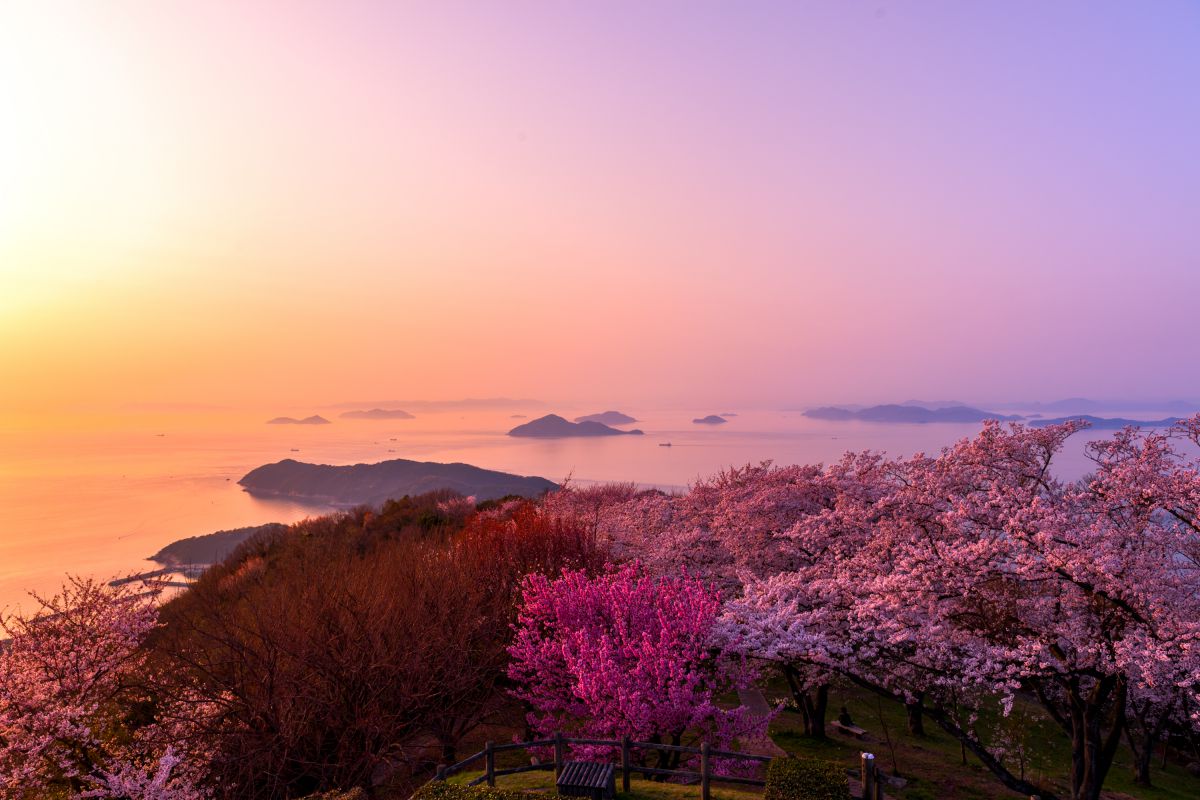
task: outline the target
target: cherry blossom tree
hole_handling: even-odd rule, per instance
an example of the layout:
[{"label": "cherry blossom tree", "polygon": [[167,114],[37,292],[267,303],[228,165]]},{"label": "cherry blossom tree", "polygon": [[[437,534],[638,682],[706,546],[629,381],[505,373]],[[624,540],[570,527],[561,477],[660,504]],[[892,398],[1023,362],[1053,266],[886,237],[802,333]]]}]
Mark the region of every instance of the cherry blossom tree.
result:
[{"label": "cherry blossom tree", "polygon": [[151,719],[135,722],[136,710],[151,704],[142,687],[147,664],[142,644],[157,624],[155,596],[130,583],[115,587],[89,580],[71,578],[56,597],[38,600],[42,608],[34,615],[15,615],[0,620],[0,630],[9,639],[0,646],[0,798],[23,798],[43,793],[72,798],[111,798],[115,800],[197,800],[205,795],[195,786],[203,766],[202,759],[186,759],[161,742],[168,730]]},{"label": "cherry blossom tree", "polygon": [[987,423],[979,436],[956,444],[938,456],[886,462],[860,475],[862,486],[843,485],[830,509],[802,520],[789,535],[806,553],[825,547],[811,565],[752,582],[728,610],[726,623],[752,648],[836,670],[858,682],[901,699],[923,698],[927,715],[969,748],[1012,789],[1051,796],[1013,774],[992,754],[976,727],[982,703],[999,696],[1007,710],[1018,690],[1032,694],[1072,741],[1071,798],[1097,799],[1125,728],[1130,701],[1167,703],[1174,692],[1196,692],[1200,674],[1200,466],[1173,446],[1181,437],[1200,444],[1200,417],[1166,433],[1127,431],[1089,448],[1098,471],[1087,483],[1062,484],[1052,476],[1051,462],[1078,424],[1035,429]]},{"label": "cherry blossom tree", "polygon": [[[526,580],[508,672],[515,685],[514,694],[535,709],[529,716],[531,727],[543,734],[569,730],[593,738],[623,738],[677,745],[688,735],[702,737],[717,747],[729,747],[738,736],[762,736],[768,720],[753,716],[743,707],[730,710],[719,707],[716,698],[742,685],[748,676],[741,662],[714,649],[713,633],[720,609],[720,595],[693,577],[655,577],[630,564],[593,579],[580,571],[567,571],[557,580],[534,574]],[[668,769],[679,763],[679,753],[661,751],[656,765]]]}]

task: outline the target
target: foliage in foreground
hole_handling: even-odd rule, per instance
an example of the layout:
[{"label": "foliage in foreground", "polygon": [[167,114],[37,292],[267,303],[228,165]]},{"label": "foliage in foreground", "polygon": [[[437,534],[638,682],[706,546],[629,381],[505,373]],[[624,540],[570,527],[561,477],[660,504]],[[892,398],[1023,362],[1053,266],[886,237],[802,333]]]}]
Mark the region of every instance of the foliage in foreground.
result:
[{"label": "foliage in foreground", "polygon": [[839,765],[824,761],[790,757],[773,759],[768,766],[763,800],[845,800],[850,795],[846,771]]},{"label": "foliage in foreground", "polygon": [[[253,546],[209,574],[162,612],[167,626],[155,643],[155,655],[168,673],[185,676],[193,691],[220,703],[225,713],[204,732],[213,749],[208,768],[223,797],[270,800],[338,788],[410,783],[440,757],[453,762],[458,741],[509,703],[501,688],[520,581],[529,573],[598,568],[604,561],[591,541],[560,521],[549,520],[532,502],[514,502],[488,515],[478,515],[459,498],[435,495],[303,523],[281,538]],[[168,683],[160,691],[169,696],[180,688]]]},{"label": "foliage in foreground", "polygon": [[193,750],[182,757],[178,751],[192,743],[191,723],[210,711],[203,703],[159,707],[155,715],[138,720],[139,712],[145,716],[150,697],[145,687],[151,668],[142,645],[157,623],[157,611],[153,594],[139,594],[129,585],[114,587],[88,580],[71,579],[57,596],[40,600],[41,609],[33,615],[0,619],[0,631],[9,638],[0,648],[0,798],[15,800],[28,797],[109,798],[116,800],[199,800],[206,795],[194,783],[203,771],[201,754]]}]

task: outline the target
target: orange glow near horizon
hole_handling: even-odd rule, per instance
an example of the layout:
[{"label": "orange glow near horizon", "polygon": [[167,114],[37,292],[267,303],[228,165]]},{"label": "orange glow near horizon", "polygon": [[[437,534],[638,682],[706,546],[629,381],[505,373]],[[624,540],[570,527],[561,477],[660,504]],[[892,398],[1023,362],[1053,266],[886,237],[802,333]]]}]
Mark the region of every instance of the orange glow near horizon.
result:
[{"label": "orange glow near horizon", "polygon": [[[514,396],[569,400],[773,405],[931,396],[1008,399],[1079,394],[1200,395],[1197,379],[1171,368],[1170,345],[1189,338],[1197,280],[1193,142],[1200,138],[1199,63],[1186,35],[1199,27],[1196,10],[1181,4],[1157,19],[1067,7],[1009,14],[1005,5],[871,10],[706,4],[553,8],[538,4],[131,3],[122,8],[16,0],[0,7],[0,425],[28,426],[150,402],[292,407],[362,398]],[[1130,276],[1160,291],[1144,303],[1130,303]],[[1074,46],[1065,54],[1060,32],[1071,29]]]}]

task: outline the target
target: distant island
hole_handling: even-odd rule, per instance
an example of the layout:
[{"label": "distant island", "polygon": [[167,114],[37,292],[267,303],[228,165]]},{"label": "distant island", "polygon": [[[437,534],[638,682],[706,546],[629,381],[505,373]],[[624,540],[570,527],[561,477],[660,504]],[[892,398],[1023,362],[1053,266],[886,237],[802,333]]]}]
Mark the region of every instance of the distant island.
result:
[{"label": "distant island", "polygon": [[413,399],[401,400],[389,399],[359,400],[334,404],[333,408],[350,409],[369,407],[387,407],[402,408],[419,412],[433,412],[504,409],[521,410],[544,407],[545,403],[536,399],[495,397],[493,398],[467,398],[455,400],[429,400]]},{"label": "distant island", "polygon": [[616,429],[602,423],[590,421],[573,423],[558,415],[550,414],[513,428],[508,432],[508,436],[521,437],[547,438],[588,437],[623,435],[642,435],[643,431],[636,429],[625,431]]},{"label": "distant island", "polygon": [[368,410],[354,410],[341,413],[338,417],[348,419],[384,420],[397,419],[414,419],[414,416],[406,411],[398,409],[392,409],[375,408]]},{"label": "distant island", "polygon": [[245,527],[185,538],[173,542],[148,558],[164,566],[171,567],[194,565],[210,565],[221,561],[243,542],[259,534],[268,534],[286,531],[288,526],[280,523],[269,523],[259,526]]},{"label": "distant island", "polygon": [[1014,421],[1023,419],[1019,416],[1009,416],[965,406],[958,405],[934,409],[913,405],[886,404],[859,409],[853,409],[838,407],[823,407],[806,410],[802,414],[808,418],[836,421],[844,421],[855,420],[890,423],[935,423],[939,422],[960,423],[971,423],[991,419]]},{"label": "distant island", "polygon": [[701,424],[712,425],[725,424],[727,421],[722,415],[710,415],[700,418],[695,418],[691,421],[695,424]]},{"label": "distant island", "polygon": [[1056,416],[1069,415],[1094,415],[1105,411],[1174,413],[1182,415],[1193,413],[1200,403],[1197,399],[1151,400],[1120,399],[1098,400],[1082,397],[1073,397],[1049,402],[1027,401],[1016,401],[991,404],[997,408],[1046,412],[1058,412]]},{"label": "distant island", "polygon": [[280,425],[284,424],[293,425],[320,425],[331,424],[330,421],[318,415],[313,415],[302,419],[298,419],[290,417],[277,417],[267,421],[267,424]]},{"label": "distant island", "polygon": [[618,425],[629,424],[637,422],[638,420],[622,412],[610,410],[603,412],[577,417],[573,420],[577,423],[588,422],[596,422],[607,425]]},{"label": "distant island", "polygon": [[482,501],[513,495],[536,497],[557,487],[556,483],[540,477],[529,477],[489,470],[462,463],[448,464],[397,459],[371,464],[363,463],[345,466],[317,465],[286,459],[253,469],[238,482],[249,493],[260,496],[296,498],[338,506],[378,505],[389,499],[441,489],[449,489]]},{"label": "distant island", "polygon": [[1155,420],[1138,420],[1122,418],[1105,418],[1088,415],[1076,415],[1076,416],[1048,419],[1040,419],[1030,423],[1032,427],[1045,427],[1073,421],[1082,421],[1088,423],[1090,428],[1100,430],[1108,430],[1121,429],[1131,426],[1147,428],[1156,428],[1169,427],[1183,421],[1179,418],[1174,417]]}]

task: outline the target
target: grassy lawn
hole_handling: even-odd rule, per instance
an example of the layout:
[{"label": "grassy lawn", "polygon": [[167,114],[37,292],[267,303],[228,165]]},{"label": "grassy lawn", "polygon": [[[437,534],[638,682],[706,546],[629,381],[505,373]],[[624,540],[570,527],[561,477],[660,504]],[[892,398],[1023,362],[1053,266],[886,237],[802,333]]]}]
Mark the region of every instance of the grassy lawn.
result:
[{"label": "grassy lawn", "polygon": [[[1007,789],[969,752],[964,761],[959,743],[927,719],[925,738],[910,736],[903,706],[885,701],[880,703],[871,692],[854,687],[831,690],[829,720],[834,719],[844,704],[857,725],[867,730],[867,739],[861,740],[835,732],[830,726],[828,739],[816,740],[803,736],[800,715],[785,711],[774,720],[770,732],[774,741],[788,753],[827,760],[856,769],[863,750],[875,753],[879,766],[890,773],[894,770],[910,781],[903,790],[888,790],[898,800],[1013,800],[1022,796]],[[1025,778],[1061,796],[1067,794],[1069,743],[1065,735],[1032,704],[1018,702],[1014,714],[1006,722],[1014,739],[1025,745]],[[1153,788],[1137,787],[1132,784],[1132,762],[1128,748],[1123,745],[1106,782],[1105,800],[1195,800],[1200,797],[1200,780],[1187,774],[1181,765],[1171,761],[1164,770],[1156,760],[1152,773]],[[634,779],[626,800],[670,800],[700,798],[699,786]],[[498,777],[498,787],[554,793],[553,772],[545,771]],[[713,786],[714,800],[761,800],[761,790],[737,786]],[[528,754],[520,751],[497,753],[497,768],[512,767],[528,763]],[[478,769],[450,779],[455,782],[466,782],[482,774]],[[783,686],[772,686],[767,696],[784,697]],[[1015,773],[1021,772],[1018,764],[1006,762]],[[492,734],[491,738],[501,741],[509,737]],[[481,748],[462,749],[464,755]],[[891,749],[885,740],[891,736]]]},{"label": "grassy lawn", "polygon": [[[959,743],[927,719],[924,739],[909,735],[904,708],[897,703],[879,702],[871,692],[855,688],[834,689],[830,696],[830,720],[844,704],[857,725],[867,730],[869,738],[864,741],[839,734],[830,727],[828,740],[819,741],[803,736],[801,716],[785,711],[772,723],[772,739],[786,751],[856,766],[863,750],[874,753],[881,768],[893,772],[892,753],[886,742],[885,728],[895,749],[895,770],[910,781],[903,790],[890,790],[890,794],[904,800],[927,800],[931,798],[963,798],[967,800],[1009,800],[1022,796],[1004,787],[978,760],[968,753],[964,764]],[[1069,743],[1064,733],[1031,704],[1019,704],[1010,720],[1014,736],[1023,741],[1029,754],[1025,768],[1026,779],[1062,796],[1068,792]],[[1122,746],[1106,782],[1105,796],[1113,800],[1132,797],[1141,800],[1194,800],[1200,796],[1200,780],[1187,774],[1180,765],[1172,763],[1164,770],[1156,763],[1152,772],[1153,788],[1138,787],[1132,784],[1132,758],[1127,748]],[[1010,769],[1019,774],[1019,767],[1006,761]]]}]

